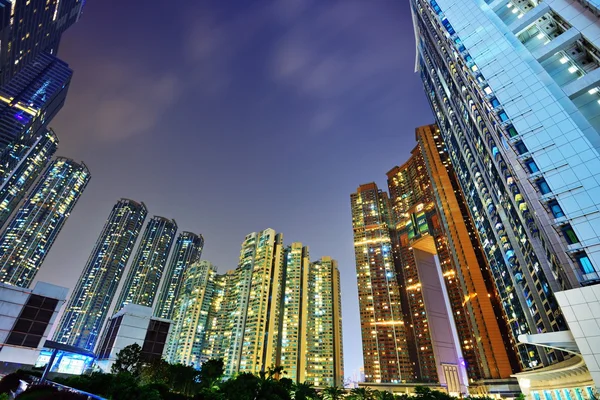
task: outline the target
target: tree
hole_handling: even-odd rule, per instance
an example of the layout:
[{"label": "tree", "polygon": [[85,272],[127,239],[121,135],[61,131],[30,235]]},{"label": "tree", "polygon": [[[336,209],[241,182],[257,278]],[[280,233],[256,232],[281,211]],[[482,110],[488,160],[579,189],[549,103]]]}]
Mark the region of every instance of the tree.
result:
[{"label": "tree", "polygon": [[339,400],[343,398],[345,394],[346,393],[344,389],[336,386],[331,386],[333,387],[328,387],[323,390],[324,398],[327,400]]},{"label": "tree", "polygon": [[319,399],[318,394],[313,385],[307,382],[302,383],[295,384],[294,391],[294,400],[312,400]]},{"label": "tree", "polygon": [[222,359],[210,359],[202,364],[199,375],[200,385],[201,388],[210,390],[215,388],[216,385],[221,382],[224,372],[224,363]]},{"label": "tree", "polygon": [[374,398],[374,393],[372,389],[364,387],[359,387],[351,390],[350,395],[350,399],[355,400],[373,400]]},{"label": "tree", "polygon": [[125,347],[118,352],[114,363],[111,368],[111,372],[114,374],[118,374],[123,372],[127,372],[131,374],[136,377],[139,377],[142,371],[141,348],[137,343],[133,344]]}]

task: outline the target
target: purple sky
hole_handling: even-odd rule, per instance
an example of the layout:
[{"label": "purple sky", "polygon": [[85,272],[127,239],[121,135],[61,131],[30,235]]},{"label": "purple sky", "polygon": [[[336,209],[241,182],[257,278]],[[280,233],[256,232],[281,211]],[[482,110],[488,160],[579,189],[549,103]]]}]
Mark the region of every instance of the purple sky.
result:
[{"label": "purple sky", "polygon": [[359,184],[374,180],[385,189],[385,172],[404,161],[415,144],[413,128],[433,121],[414,64],[414,37],[408,2],[395,0],[327,0],[191,1],[97,0],[88,2],[82,19],[64,35],[59,54],[75,71],[66,106],[52,124],[61,141],[58,154],[86,162],[92,173],[91,181],[38,274],[38,279],[73,288],[112,206],[121,196],[145,202],[151,214],[176,219],[180,229],[203,233],[206,242],[203,257],[217,265],[221,273],[236,267],[240,244],[247,233],[270,227],[284,234],[285,242],[300,241],[310,247],[312,260],[328,254],[339,261],[342,278],[345,372],[350,377],[362,364],[359,319],[349,197]]}]

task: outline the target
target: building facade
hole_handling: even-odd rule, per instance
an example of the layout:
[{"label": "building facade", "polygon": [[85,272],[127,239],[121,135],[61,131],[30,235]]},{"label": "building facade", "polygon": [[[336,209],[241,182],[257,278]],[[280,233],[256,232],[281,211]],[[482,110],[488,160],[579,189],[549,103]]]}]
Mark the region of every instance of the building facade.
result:
[{"label": "building facade", "polygon": [[[493,285],[492,274],[487,264],[463,195],[452,167],[447,149],[436,126],[430,125],[417,128],[416,135],[422,160],[422,165],[428,176],[430,195],[430,201],[435,201],[436,214],[439,218],[437,222],[445,234],[439,234],[435,225],[432,231],[436,241],[442,272],[450,295],[454,318],[462,343],[462,351],[467,363],[467,369],[471,379],[504,379],[519,370],[516,353],[510,344],[510,335],[508,331],[507,316],[503,314],[499,297]],[[477,363],[478,370],[470,367],[473,362]]]},{"label": "building facade", "polygon": [[190,363],[197,367],[206,359],[223,359],[226,377],[245,372],[258,373],[280,365],[286,372],[284,376],[296,382],[308,381],[319,387],[343,385],[343,354],[341,324],[341,303],[339,273],[336,261],[327,256],[314,263],[309,262],[308,248],[297,242],[284,248],[282,234],[269,229],[247,235],[242,243],[238,268],[221,275],[216,275],[216,269],[210,262],[200,261],[190,266],[184,275],[183,285],[175,304],[174,323],[166,355],[169,361]]},{"label": "building facade", "polygon": [[126,266],[142,227],[147,214],[146,205],[127,199],[121,199],[113,208],[93,249],[75,288],[70,297],[59,325],[54,335],[54,340],[61,343],[93,351],[107,317]]},{"label": "building facade", "polygon": [[271,340],[274,329],[278,304],[275,299],[281,298],[282,283],[283,235],[277,233],[271,229],[266,229],[257,234],[252,258],[244,261],[250,263],[251,275],[248,293],[248,299],[239,367],[239,371],[257,373],[272,366],[273,352],[276,351],[273,341]]},{"label": "building facade", "polygon": [[[7,152],[9,157],[19,158],[17,154],[22,154],[22,157],[12,171],[0,171],[0,176],[5,177],[0,185],[0,229],[2,228],[35,181],[41,174],[47,166],[57,149],[58,142],[58,138],[52,130],[46,130],[41,135],[25,144],[19,143],[12,145],[11,151]],[[13,154],[12,150],[22,145],[23,149],[18,149]],[[12,163],[8,162],[2,165],[7,167]]]},{"label": "building facade", "polygon": [[182,232],[179,235],[173,249],[169,264],[164,275],[163,283],[160,292],[155,309],[155,316],[167,319],[172,319],[176,300],[179,294],[186,269],[191,265],[199,261],[201,256],[204,244],[204,240],[202,236],[189,232]]},{"label": "building facade", "polygon": [[10,220],[0,234],[0,281],[19,287],[29,287],[58,235],[61,230],[90,179],[90,173],[85,165],[66,158],[59,157],[48,167],[36,185]]},{"label": "building facade", "polygon": [[25,66],[15,77],[0,88],[0,152],[13,145],[10,150],[12,157],[7,159],[6,154],[2,157],[2,164],[8,163],[8,168],[2,167],[10,172],[22,157],[19,145],[27,145],[31,139],[39,135],[47,128],[48,124],[64,105],[73,72],[66,63],[47,53],[41,53],[30,64]]},{"label": "building facade", "polygon": [[523,344],[517,346],[519,335],[559,331],[569,329],[553,294],[558,291],[599,282],[600,237],[594,229],[597,224],[599,185],[594,176],[600,165],[597,103],[600,66],[597,60],[598,20],[586,3],[570,3],[560,0],[540,2],[427,1],[413,0],[412,5],[417,36],[419,70],[430,102],[484,250],[510,330],[512,347],[517,350],[522,369],[532,369],[564,360],[564,354],[553,349]]},{"label": "building facade", "polygon": [[2,305],[0,312],[0,361],[2,365],[2,373],[7,374],[23,366],[34,366],[36,362],[62,305],[65,301],[68,293],[68,288],[61,287],[43,282],[37,282],[33,289],[21,288],[11,285],[0,283],[0,301]]},{"label": "building facade", "polygon": [[276,323],[272,332],[272,347],[277,350],[272,353],[272,358],[269,364],[283,367],[289,378],[302,383],[306,380],[307,326],[309,317],[307,297],[309,265],[310,265],[309,248],[296,241],[284,249],[282,275],[278,278],[281,289],[277,291],[277,296],[272,299],[274,312],[272,320]]},{"label": "building facade", "polygon": [[176,221],[155,215],[147,225],[125,281],[114,309],[116,314],[123,306],[130,303],[152,308],[156,297],[167,260],[177,229]]},{"label": "building facade", "polygon": [[103,372],[110,373],[112,366],[117,359],[117,355],[123,348],[137,343],[141,348],[140,358],[144,362],[149,363],[162,359],[171,328],[171,321],[158,318],[152,316],[153,312],[151,308],[133,304],[126,304],[120,311],[110,318],[105,330],[101,341],[98,346],[96,364]]},{"label": "building facade", "polygon": [[0,39],[4,44],[0,50],[0,86],[4,86],[19,72],[34,61],[39,54],[46,53],[54,55],[57,53],[61,35],[74,23],[78,20],[81,14],[85,0],[2,0],[0,4],[2,11],[0,15]]},{"label": "building facade", "polygon": [[166,350],[165,357],[170,363],[180,363],[198,368],[204,360],[202,356],[209,320],[209,313],[215,292],[216,267],[208,261],[202,260],[194,263],[187,268],[183,276],[181,288],[175,302],[173,317],[173,326]]},{"label": "building facade", "polygon": [[341,304],[340,275],[337,262],[329,257],[323,257],[319,260],[309,264],[304,298],[307,304],[306,309],[305,327],[306,331],[306,348],[304,354],[305,372],[300,382],[308,382],[317,387],[344,387],[343,350],[342,321]]},{"label": "building facade", "polygon": [[383,382],[400,383],[414,380],[415,376],[407,342],[407,329],[403,314],[399,282],[396,275],[390,229],[392,225],[391,206],[387,193],[380,190],[375,183],[360,185],[356,193],[351,194],[351,203],[354,244],[358,285],[365,378],[366,382]]}]

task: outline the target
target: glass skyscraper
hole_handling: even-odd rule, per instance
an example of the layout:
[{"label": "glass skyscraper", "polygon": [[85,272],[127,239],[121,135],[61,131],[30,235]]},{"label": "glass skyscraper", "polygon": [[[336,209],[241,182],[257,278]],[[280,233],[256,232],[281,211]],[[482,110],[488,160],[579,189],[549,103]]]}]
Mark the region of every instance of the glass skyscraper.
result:
[{"label": "glass skyscraper", "polygon": [[131,265],[113,313],[118,312],[125,304],[132,303],[152,308],[156,297],[167,260],[177,229],[176,221],[155,215],[148,223],[145,230],[135,256]]},{"label": "glass skyscraper", "polygon": [[[11,143],[17,141],[26,143],[30,139],[38,134],[41,129],[45,129],[64,104],[72,75],[72,71],[66,63],[47,53],[40,53],[32,63],[26,66],[10,81],[0,88],[0,151],[4,150]],[[3,164],[7,160],[2,160]]]},{"label": "glass skyscraper", "polygon": [[181,232],[178,237],[172,252],[169,264],[164,276],[160,292],[155,309],[154,316],[162,318],[171,319],[173,315],[173,311],[177,297],[181,288],[183,277],[187,268],[200,260],[204,244],[204,240],[202,236],[189,232]]},{"label": "glass skyscraper", "polygon": [[85,165],[66,158],[59,157],[48,167],[34,188],[0,234],[0,282],[22,287],[29,287],[59,233],[90,179],[90,173]]},{"label": "glass skyscraper", "polygon": [[0,0],[0,39],[3,44],[0,49],[0,86],[4,86],[19,72],[34,61],[40,53],[56,54],[62,33],[78,20],[81,14],[85,0]]},{"label": "glass skyscraper", "polygon": [[[30,145],[17,144],[11,147],[11,151],[7,152],[9,157],[13,157],[17,158],[16,153],[22,155],[21,159],[12,172],[6,174],[7,179],[3,180],[0,184],[0,229],[1,229],[26,193],[46,167],[57,149],[58,139],[52,130],[46,130],[38,137],[29,141]],[[1,170],[0,175],[4,176]]]},{"label": "glass skyscraper", "polygon": [[93,351],[104,323],[107,317],[125,268],[141,229],[147,214],[146,205],[127,199],[121,199],[113,208],[94,247],[78,282],[70,297],[59,325],[54,336],[55,341]]},{"label": "glass skyscraper", "polygon": [[463,191],[489,266],[511,336],[511,343],[517,352],[523,370],[551,364],[564,358],[560,351],[516,343],[520,334],[552,332],[568,329],[553,292],[600,282],[600,241],[598,205],[600,183],[595,177],[600,167],[599,147],[600,95],[599,42],[597,17],[581,5],[560,2],[449,0],[411,0],[417,39],[419,72],[460,186]]}]

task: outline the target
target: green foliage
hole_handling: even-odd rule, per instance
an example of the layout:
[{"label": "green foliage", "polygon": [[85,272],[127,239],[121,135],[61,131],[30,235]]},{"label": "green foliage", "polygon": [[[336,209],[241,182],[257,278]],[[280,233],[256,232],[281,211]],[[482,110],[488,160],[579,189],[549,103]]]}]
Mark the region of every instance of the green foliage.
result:
[{"label": "green foliage", "polygon": [[351,390],[348,398],[352,400],[376,400],[376,393],[372,389],[364,387],[359,387]]},{"label": "green foliage", "polygon": [[8,393],[1,393],[0,396],[0,400],[10,400],[9,395]]},{"label": "green foliage", "polygon": [[111,372],[114,374],[118,374],[126,371],[136,377],[140,376],[143,364],[141,358],[141,347],[136,343],[125,347],[118,352],[114,363],[111,368]]},{"label": "green foliage", "polygon": [[329,387],[324,389],[323,392],[323,398],[326,400],[339,400],[343,398],[345,394],[346,393],[344,389],[336,386],[332,386],[334,387]]}]

